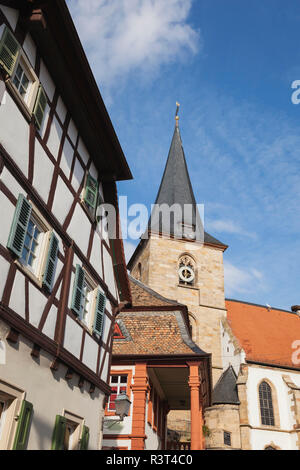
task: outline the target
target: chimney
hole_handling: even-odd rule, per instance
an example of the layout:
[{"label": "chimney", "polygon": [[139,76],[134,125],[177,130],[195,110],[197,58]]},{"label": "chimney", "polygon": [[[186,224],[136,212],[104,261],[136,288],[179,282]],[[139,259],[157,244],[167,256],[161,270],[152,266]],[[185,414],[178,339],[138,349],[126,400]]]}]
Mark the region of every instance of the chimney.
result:
[{"label": "chimney", "polygon": [[300,319],[300,305],[295,305],[291,307],[291,310],[297,314]]}]

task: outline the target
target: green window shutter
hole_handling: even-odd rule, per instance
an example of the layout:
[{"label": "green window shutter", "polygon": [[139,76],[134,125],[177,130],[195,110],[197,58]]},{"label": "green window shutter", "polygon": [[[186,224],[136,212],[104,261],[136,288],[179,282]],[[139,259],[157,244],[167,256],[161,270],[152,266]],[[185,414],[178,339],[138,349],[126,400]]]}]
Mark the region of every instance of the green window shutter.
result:
[{"label": "green window shutter", "polygon": [[52,439],[52,443],[51,450],[64,450],[64,439],[66,428],[67,419],[65,417],[58,415],[56,415],[55,426],[53,432]]},{"label": "green window shutter", "polygon": [[24,450],[26,449],[30,426],[33,409],[33,405],[27,401],[24,400],[22,403],[21,410],[19,415],[17,428],[13,446],[13,450]]},{"label": "green window shutter", "polygon": [[35,118],[36,124],[39,130],[41,128],[47,103],[47,98],[42,86],[40,84],[36,100],[33,111],[33,114]]},{"label": "green window shutter", "polygon": [[82,298],[84,294],[83,290],[84,284],[84,272],[81,266],[80,265],[76,265],[75,279],[74,281],[72,297],[71,308],[76,315],[80,316],[82,308]]},{"label": "green window shutter", "polygon": [[20,48],[19,44],[13,35],[7,27],[6,27],[2,36],[0,43],[0,61],[3,66],[10,76],[12,75],[18,56]]},{"label": "green window shutter", "polygon": [[83,428],[80,445],[80,450],[88,450],[89,436],[89,428],[87,426],[83,426]]},{"label": "green window shutter", "polygon": [[97,333],[101,336],[102,334],[104,315],[105,308],[106,302],[106,296],[98,289],[97,297],[96,301],[95,314],[94,320],[93,331]]},{"label": "green window shutter", "polygon": [[21,257],[25,240],[26,232],[27,230],[32,208],[31,204],[28,201],[21,193],[18,198],[13,220],[11,227],[8,241],[7,248],[14,253],[17,257]]},{"label": "green window shutter", "polygon": [[57,237],[55,236],[53,232],[52,231],[50,239],[49,246],[49,247],[44,275],[43,276],[43,284],[49,291],[50,292],[52,291],[55,274],[58,256],[58,252],[59,244]]},{"label": "green window shutter", "polygon": [[85,191],[84,200],[86,204],[95,210],[96,210],[98,194],[98,182],[88,173],[86,181]]}]

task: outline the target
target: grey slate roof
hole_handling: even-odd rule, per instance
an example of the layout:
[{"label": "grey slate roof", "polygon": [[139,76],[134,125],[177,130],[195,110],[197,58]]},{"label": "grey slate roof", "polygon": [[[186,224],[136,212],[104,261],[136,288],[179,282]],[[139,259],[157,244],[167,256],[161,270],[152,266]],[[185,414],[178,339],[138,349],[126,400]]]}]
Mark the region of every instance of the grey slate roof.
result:
[{"label": "grey slate roof", "polygon": [[212,405],[223,404],[234,404],[238,405],[240,402],[238,396],[237,387],[236,383],[237,377],[234,370],[232,366],[229,366],[227,370],[223,372],[223,373],[214,388],[212,396]]},{"label": "grey slate roof", "polygon": [[[182,209],[171,218],[166,217],[160,220],[158,207],[154,208],[150,217],[148,225],[148,230],[165,233],[180,238],[184,238],[182,235],[182,222],[186,225],[194,227],[196,234],[196,240],[200,241],[225,246],[221,242],[205,232],[196,203],[189,175],[179,129],[176,125],[174,132],[168,157],[163,176],[155,203],[157,205],[167,204],[170,207],[176,204]],[[188,211],[185,207],[189,207]]]}]

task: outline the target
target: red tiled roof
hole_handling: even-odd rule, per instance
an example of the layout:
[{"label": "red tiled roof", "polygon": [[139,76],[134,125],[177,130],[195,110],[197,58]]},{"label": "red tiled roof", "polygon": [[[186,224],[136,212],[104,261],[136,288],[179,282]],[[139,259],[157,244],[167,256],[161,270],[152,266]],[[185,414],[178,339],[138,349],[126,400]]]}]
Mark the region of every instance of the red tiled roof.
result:
[{"label": "red tiled roof", "polygon": [[114,338],[113,345],[113,355],[150,355],[154,356],[167,355],[187,355],[206,356],[208,355],[204,352],[193,343],[188,332],[181,312],[176,310],[164,312],[154,311],[138,312],[132,311],[126,312],[121,312],[118,316],[118,324],[122,324],[121,331],[125,329],[127,335],[127,339],[122,339]]},{"label": "red tiled roof", "polygon": [[300,364],[296,364],[292,357],[296,350],[292,346],[295,341],[300,339],[300,318],[294,313],[272,308],[269,311],[266,307],[230,300],[226,300],[227,316],[228,322],[235,336],[246,353],[246,359],[251,361],[289,367],[300,369]]}]

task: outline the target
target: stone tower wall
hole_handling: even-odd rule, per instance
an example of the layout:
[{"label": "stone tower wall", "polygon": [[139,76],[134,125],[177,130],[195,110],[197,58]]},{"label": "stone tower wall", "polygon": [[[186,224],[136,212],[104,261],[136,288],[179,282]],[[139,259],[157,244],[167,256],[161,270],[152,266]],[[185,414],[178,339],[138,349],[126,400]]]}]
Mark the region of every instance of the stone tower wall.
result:
[{"label": "stone tower wall", "polygon": [[[131,273],[135,277],[139,276],[138,266],[141,262],[141,281],[160,294],[165,297],[187,305],[190,314],[195,320],[191,321],[193,328],[193,339],[204,351],[212,353],[213,379],[214,385],[222,373],[221,320],[226,316],[224,290],[223,251],[218,248],[197,243],[161,237],[152,234],[135,260]],[[196,268],[196,274],[194,286],[183,286],[179,284],[178,269],[178,260],[184,254],[188,254],[193,258]]]}]

